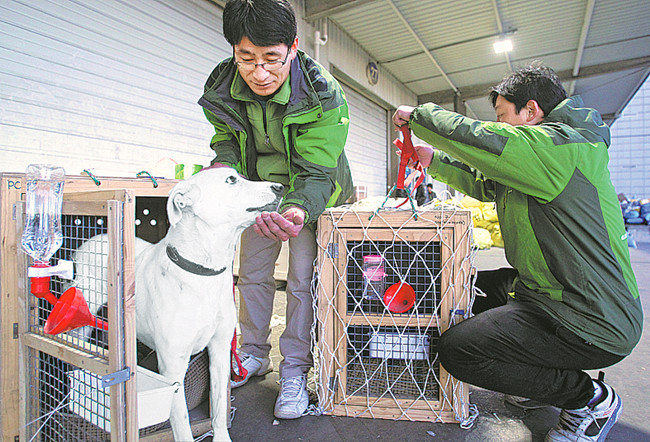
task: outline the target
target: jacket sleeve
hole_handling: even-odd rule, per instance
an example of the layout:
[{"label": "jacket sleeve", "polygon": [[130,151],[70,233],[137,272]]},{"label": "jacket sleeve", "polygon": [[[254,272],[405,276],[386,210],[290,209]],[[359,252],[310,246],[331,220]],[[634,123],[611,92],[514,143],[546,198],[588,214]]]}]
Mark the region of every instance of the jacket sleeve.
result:
[{"label": "jacket sleeve", "polygon": [[531,126],[512,126],[506,123],[486,122],[471,119],[445,109],[432,103],[427,103],[416,108],[411,117],[411,127],[418,137],[450,155],[471,168],[480,170],[486,177],[521,192],[532,196],[543,202],[551,201],[563,190],[573,174],[578,161],[579,150],[557,141],[558,137],[562,138],[562,127],[552,128],[543,125]]},{"label": "jacket sleeve", "polygon": [[436,151],[427,172],[435,179],[449,185],[459,191],[478,200],[486,202],[494,201],[496,197],[496,182],[487,178],[479,171],[466,165],[441,151]]},{"label": "jacket sleeve", "polygon": [[240,173],[242,173],[241,158],[241,152],[234,131],[218,117],[210,111],[204,108],[203,111],[207,119],[215,127],[215,134],[212,138],[210,144],[211,149],[215,151],[216,157],[211,161],[211,165],[218,162],[234,167]]},{"label": "jacket sleeve", "polygon": [[323,112],[321,118],[314,122],[295,126],[290,132],[290,136],[294,138],[290,152],[290,166],[292,170],[292,179],[289,185],[289,189],[279,210],[280,212],[289,206],[298,206],[303,208],[306,212],[305,224],[310,220],[314,221],[322,214],[331,198],[341,189],[337,187],[337,166],[347,138],[349,122],[347,104],[344,103],[339,106]]}]

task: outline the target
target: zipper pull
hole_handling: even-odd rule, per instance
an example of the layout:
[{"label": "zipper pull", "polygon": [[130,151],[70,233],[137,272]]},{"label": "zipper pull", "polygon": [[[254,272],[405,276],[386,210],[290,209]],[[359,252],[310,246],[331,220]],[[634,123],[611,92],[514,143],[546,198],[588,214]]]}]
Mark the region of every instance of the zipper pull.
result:
[{"label": "zipper pull", "polygon": [[265,134],[265,144],[268,146],[270,143],[270,139],[268,134]]}]

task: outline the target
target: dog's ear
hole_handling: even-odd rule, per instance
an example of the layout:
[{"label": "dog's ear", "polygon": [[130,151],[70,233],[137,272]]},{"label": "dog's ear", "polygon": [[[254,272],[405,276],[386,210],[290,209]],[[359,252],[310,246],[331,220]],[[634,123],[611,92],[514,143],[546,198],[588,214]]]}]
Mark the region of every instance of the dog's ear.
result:
[{"label": "dog's ear", "polygon": [[198,196],[198,190],[197,186],[192,184],[187,181],[182,181],[173,188],[169,195],[167,203],[167,213],[170,224],[174,226],[180,221],[183,215],[183,211],[191,207]]}]

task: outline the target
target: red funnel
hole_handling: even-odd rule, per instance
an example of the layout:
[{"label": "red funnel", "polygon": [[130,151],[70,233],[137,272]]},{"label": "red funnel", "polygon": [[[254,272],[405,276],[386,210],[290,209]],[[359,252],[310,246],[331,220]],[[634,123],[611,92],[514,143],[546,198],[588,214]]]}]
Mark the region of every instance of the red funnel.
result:
[{"label": "red funnel", "polygon": [[404,282],[396,283],[390,286],[385,292],[383,300],[390,312],[397,313],[403,313],[413,307],[415,300],[415,293],[413,288],[408,284]]},{"label": "red funnel", "polygon": [[55,305],[45,324],[44,331],[49,334],[56,334],[69,331],[84,326],[92,326],[108,330],[108,324],[92,315],[84,298],[80,289],[72,287],[63,294]]}]

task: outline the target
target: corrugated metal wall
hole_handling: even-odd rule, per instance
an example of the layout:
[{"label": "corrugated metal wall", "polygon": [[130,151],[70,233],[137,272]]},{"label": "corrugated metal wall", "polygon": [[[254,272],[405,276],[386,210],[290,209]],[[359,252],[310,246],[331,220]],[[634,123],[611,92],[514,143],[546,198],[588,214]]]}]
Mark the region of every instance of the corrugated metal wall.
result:
[{"label": "corrugated metal wall", "polygon": [[[86,169],[99,176],[133,176],[142,169],[158,176],[173,176],[173,162],[207,164],[214,156],[208,145],[214,129],[205,119],[197,102],[206,78],[216,64],[232,52],[222,35],[222,13],[218,5],[205,0],[5,0],[0,5],[0,171],[22,172],[29,163],[50,163],[64,166],[67,174],[79,174]],[[357,184],[369,185],[370,194],[386,194],[386,112],[360,94],[349,91],[352,125],[348,152]],[[334,62],[347,75],[385,103],[396,105],[415,101],[415,97],[386,72],[381,70],[378,85],[368,85],[364,68],[370,59],[360,46],[330,22],[329,42],[321,48],[321,62],[328,67]],[[300,47],[313,54],[313,25],[299,20]],[[302,0],[294,0],[297,16],[302,17]]]},{"label": "corrugated metal wall", "polygon": [[349,87],[344,86],[350,112],[350,125],[348,137],[346,144],[346,154],[348,158],[355,186],[363,185],[367,186],[367,196],[378,196],[386,194],[387,172],[387,110],[374,103]]},{"label": "corrugated metal wall", "polygon": [[208,164],[213,155],[208,146],[213,129],[206,121],[197,102],[205,80],[216,63],[231,52],[221,33],[221,11],[216,5],[200,0],[140,0],[136,2],[115,0],[78,1],[74,0],[5,0],[0,5],[0,145],[3,152],[0,171],[23,171],[28,163],[47,162],[64,166],[68,174],[77,174],[88,168],[98,175],[131,176],[142,169],[173,177],[171,158],[177,162]]}]

